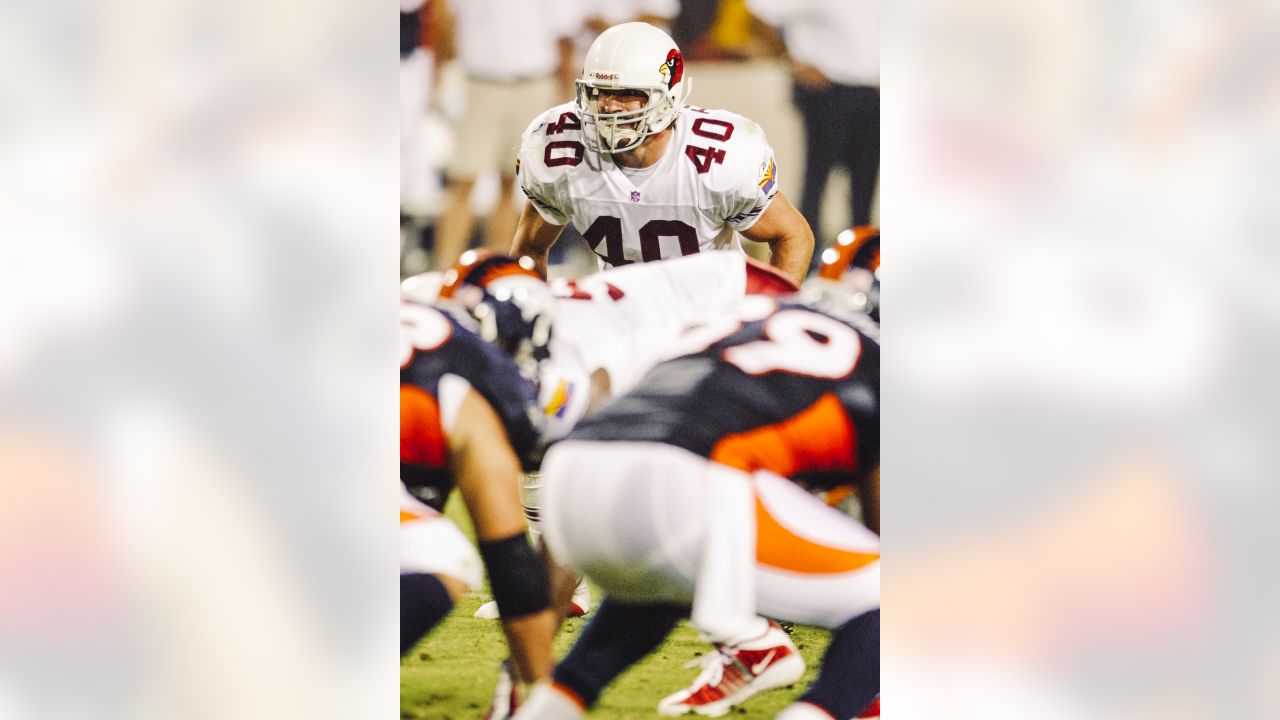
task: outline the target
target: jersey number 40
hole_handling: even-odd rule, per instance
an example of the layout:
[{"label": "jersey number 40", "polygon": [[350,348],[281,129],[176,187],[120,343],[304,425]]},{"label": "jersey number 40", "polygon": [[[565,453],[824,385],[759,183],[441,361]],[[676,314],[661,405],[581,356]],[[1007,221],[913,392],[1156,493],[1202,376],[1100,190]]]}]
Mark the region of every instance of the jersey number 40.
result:
[{"label": "jersey number 40", "polygon": [[[547,143],[544,148],[544,163],[547,167],[576,166],[584,159],[585,147],[577,140],[555,140]],[[713,163],[722,164],[726,156],[726,149],[711,146],[705,147],[686,145],[683,151],[700,175],[709,172]],[[720,142],[728,142],[734,131],[734,125],[727,121],[710,118],[696,118],[690,128],[695,135]],[[563,112],[557,122],[548,123],[545,135],[550,136],[569,130],[581,130],[581,122],[573,112]],[[689,108],[695,112],[707,112],[699,108]]]},{"label": "jersey number 40", "polygon": [[[695,228],[679,220],[665,220],[655,219],[648,222],[639,229],[641,257],[644,262],[664,259],[660,244],[661,237],[676,237],[681,255],[689,255],[699,252],[698,234]],[[624,256],[622,222],[618,217],[602,215],[582,234],[592,250],[612,267],[633,263]]]}]

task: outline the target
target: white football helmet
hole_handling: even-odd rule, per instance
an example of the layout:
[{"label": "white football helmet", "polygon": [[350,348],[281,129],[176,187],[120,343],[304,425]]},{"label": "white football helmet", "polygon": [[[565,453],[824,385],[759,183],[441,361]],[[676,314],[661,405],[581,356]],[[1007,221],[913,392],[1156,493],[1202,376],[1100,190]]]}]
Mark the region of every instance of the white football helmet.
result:
[{"label": "white football helmet", "polygon": [[[576,104],[584,124],[582,138],[587,147],[597,152],[617,153],[636,148],[647,137],[663,130],[673,122],[688,93],[690,83],[684,76],[684,62],[681,52],[668,34],[646,22],[628,22],[609,28],[594,41],[587,53],[581,76],[576,83]],[[601,110],[601,90],[624,90],[643,91],[649,99],[643,108],[633,111],[606,113]]]}]

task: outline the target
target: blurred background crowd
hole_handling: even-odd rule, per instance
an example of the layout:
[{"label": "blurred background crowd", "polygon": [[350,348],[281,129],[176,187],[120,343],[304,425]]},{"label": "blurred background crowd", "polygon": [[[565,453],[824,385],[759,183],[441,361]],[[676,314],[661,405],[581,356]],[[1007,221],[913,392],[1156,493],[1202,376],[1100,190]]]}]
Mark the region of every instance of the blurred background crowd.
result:
[{"label": "blurred background crowd", "polygon": [[[646,21],[668,30],[684,54],[692,82],[691,105],[734,111],[760,123],[775,151],[785,193],[795,202],[814,229],[819,251],[842,229],[878,220],[880,19],[877,0],[408,0],[401,0],[401,276],[449,267],[466,248],[484,246],[501,252],[509,249],[523,197],[513,174],[520,135],[538,113],[573,98],[573,83],[591,41],[606,28],[626,21]],[[596,269],[592,253],[571,227],[552,251],[552,274],[577,275]]]}]

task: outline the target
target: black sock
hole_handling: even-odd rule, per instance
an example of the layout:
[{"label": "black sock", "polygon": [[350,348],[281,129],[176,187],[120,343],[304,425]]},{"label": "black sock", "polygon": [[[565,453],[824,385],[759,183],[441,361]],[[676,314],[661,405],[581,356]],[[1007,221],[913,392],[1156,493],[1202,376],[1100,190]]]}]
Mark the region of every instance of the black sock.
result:
[{"label": "black sock", "polygon": [[878,609],[851,619],[835,630],[823,660],[819,676],[800,700],[820,706],[837,718],[852,718],[868,706],[879,693],[880,666],[879,613]]},{"label": "black sock", "polygon": [[400,608],[401,656],[405,655],[421,639],[452,609],[453,602],[447,590],[441,581],[433,575],[423,574],[400,574]]},{"label": "black sock", "polygon": [[556,682],[573,691],[590,708],[594,705],[603,689],[627,668],[644,657],[662,642],[678,622],[688,614],[687,607],[662,605],[636,605],[624,603],[605,597],[569,653],[556,667],[553,676]]}]

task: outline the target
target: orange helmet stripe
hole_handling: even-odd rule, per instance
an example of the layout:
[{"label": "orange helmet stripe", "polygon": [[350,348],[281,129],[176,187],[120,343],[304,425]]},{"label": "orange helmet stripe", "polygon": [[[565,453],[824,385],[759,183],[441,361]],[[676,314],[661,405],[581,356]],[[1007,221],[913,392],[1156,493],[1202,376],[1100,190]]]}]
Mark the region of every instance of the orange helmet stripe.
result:
[{"label": "orange helmet stripe", "polygon": [[865,225],[851,229],[851,235],[842,232],[831,249],[837,252],[830,262],[824,260],[819,269],[818,276],[827,279],[836,280],[844,275],[860,255],[871,254],[865,261],[867,269],[877,271],[880,263],[879,230],[877,226]]}]

